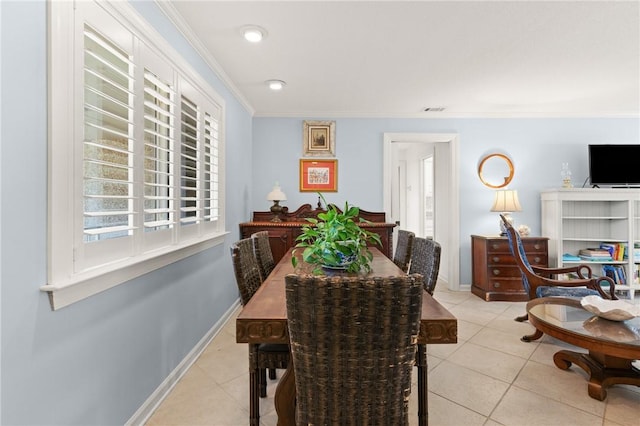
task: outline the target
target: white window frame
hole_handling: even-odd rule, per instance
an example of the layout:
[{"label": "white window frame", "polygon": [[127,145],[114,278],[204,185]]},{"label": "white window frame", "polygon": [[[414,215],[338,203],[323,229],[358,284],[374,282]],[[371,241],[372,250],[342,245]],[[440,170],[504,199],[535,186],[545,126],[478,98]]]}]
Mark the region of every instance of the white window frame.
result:
[{"label": "white window frame", "polygon": [[[225,201],[224,142],[225,104],[223,99],[186,61],[181,55],[126,2],[49,2],[49,121],[48,256],[48,283],[40,288],[48,293],[52,309],[58,309],[224,242],[226,234],[224,212]],[[196,97],[207,113],[214,115],[218,124],[218,176],[217,189],[218,215],[216,219],[199,221],[195,226],[181,226],[180,211],[176,211],[174,223],[168,238],[145,235],[143,225],[132,231],[132,239],[124,237],[126,249],[121,256],[113,256],[113,247],[118,247],[121,241],[111,241],[103,247],[112,246],[101,254],[100,243],[85,243],[80,236],[83,232],[83,191],[82,160],[84,117],[82,92],[83,42],[82,32],[86,21],[91,26],[91,18],[104,23],[108,35],[114,37],[132,37],[133,60],[135,69],[134,145],[143,143],[143,120],[142,99],[144,64],[159,60],[173,69],[176,98],[175,140],[179,146],[181,87]],[[133,192],[135,208],[142,214],[142,183],[138,180],[139,188]],[[138,159],[134,161],[134,174],[141,172],[143,162]],[[179,190],[174,204],[179,208]],[[95,245],[89,250],[84,249],[90,244]],[[114,27],[113,33],[109,33],[109,26]]]}]

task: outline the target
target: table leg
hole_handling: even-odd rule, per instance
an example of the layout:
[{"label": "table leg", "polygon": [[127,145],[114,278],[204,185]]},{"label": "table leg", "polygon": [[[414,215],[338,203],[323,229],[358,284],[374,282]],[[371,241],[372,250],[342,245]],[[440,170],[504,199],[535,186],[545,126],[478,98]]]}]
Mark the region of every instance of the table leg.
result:
[{"label": "table leg", "polygon": [[418,344],[417,349],[416,358],[418,387],[418,424],[421,426],[428,426],[428,377],[427,354],[426,344]]},{"label": "table leg", "polygon": [[600,401],[606,399],[607,393],[606,388],[616,384],[627,384],[640,386],[640,371],[633,366],[631,360],[615,357],[596,352],[591,351],[587,354],[566,350],[562,350],[554,354],[554,363],[558,368],[566,370],[574,363],[580,367],[589,374],[588,391],[589,396]]},{"label": "table leg", "polygon": [[537,340],[543,336],[543,332],[539,331],[541,330],[536,329],[534,333],[529,335],[526,335],[521,338],[521,341],[525,342],[529,342]]},{"label": "table leg", "polygon": [[257,357],[258,357],[258,344],[249,344],[249,384],[250,414],[250,426],[260,426],[259,417],[260,414],[259,409],[259,377]]},{"label": "table leg", "polygon": [[274,403],[278,418],[277,426],[295,426],[295,402],[296,398],[295,379],[293,368],[293,359],[291,359],[276,388],[274,399]]}]

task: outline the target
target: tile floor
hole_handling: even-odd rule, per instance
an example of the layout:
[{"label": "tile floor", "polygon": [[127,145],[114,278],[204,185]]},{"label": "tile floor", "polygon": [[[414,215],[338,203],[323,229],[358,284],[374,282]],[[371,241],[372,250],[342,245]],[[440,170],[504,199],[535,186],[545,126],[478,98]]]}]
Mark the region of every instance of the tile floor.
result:
[{"label": "tile floor", "polygon": [[[437,288],[435,297],[458,318],[459,342],[454,345],[428,345],[429,379],[429,421],[431,426],[449,425],[522,426],[542,425],[619,426],[640,425],[640,387],[619,385],[609,388],[607,400],[600,402],[587,395],[586,372],[573,365],[567,372],[556,368],[552,359],[552,354],[568,345],[547,336],[534,343],[522,343],[519,338],[534,329],[527,323],[516,323],[513,318],[525,312],[524,303],[486,302],[468,292],[452,292]],[[235,343],[235,322],[232,318],[225,326],[148,420],[147,426],[176,425],[243,426],[249,423],[247,345]],[[267,398],[260,401],[261,425],[276,425],[277,419],[273,406],[273,397],[277,381],[270,381]],[[417,391],[414,384],[411,403],[411,424],[417,424]]]}]

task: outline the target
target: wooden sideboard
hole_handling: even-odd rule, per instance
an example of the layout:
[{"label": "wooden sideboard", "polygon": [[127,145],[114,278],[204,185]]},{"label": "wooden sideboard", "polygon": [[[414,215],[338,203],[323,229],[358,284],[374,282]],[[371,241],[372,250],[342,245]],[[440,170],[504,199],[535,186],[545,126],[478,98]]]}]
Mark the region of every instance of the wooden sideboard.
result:
[{"label": "wooden sideboard", "polygon": [[[507,237],[493,236],[484,236],[472,235],[472,293],[488,301],[528,301],[529,297],[524,287],[520,270],[511,253]],[[523,246],[530,264],[536,266],[548,267],[548,237],[522,237]]]},{"label": "wooden sideboard", "polygon": [[[283,257],[286,252],[296,244],[296,238],[300,235],[302,226],[308,223],[305,218],[316,218],[319,213],[326,212],[319,205],[315,209],[309,204],[304,204],[293,212],[289,212],[287,208],[280,214],[281,222],[272,222],[274,216],[270,211],[253,213],[252,222],[240,223],[240,238],[249,238],[254,232],[268,231],[270,244],[274,259],[276,263]],[[386,217],[385,212],[371,212],[360,209],[359,217],[370,222],[359,226],[379,235],[382,243],[382,247],[378,247],[388,258],[393,259],[393,229],[396,225],[392,223],[385,223]]]}]

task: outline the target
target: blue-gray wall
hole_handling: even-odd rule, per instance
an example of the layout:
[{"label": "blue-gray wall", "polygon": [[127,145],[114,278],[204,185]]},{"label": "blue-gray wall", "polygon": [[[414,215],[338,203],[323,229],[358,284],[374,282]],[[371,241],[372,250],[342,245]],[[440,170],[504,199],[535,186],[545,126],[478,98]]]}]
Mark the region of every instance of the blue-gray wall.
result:
[{"label": "blue-gray wall", "polygon": [[[383,163],[383,133],[459,133],[460,259],[460,284],[471,284],[471,267],[470,234],[496,234],[498,230],[498,215],[489,211],[493,201],[493,190],[482,185],[477,175],[477,166],[480,158],[490,152],[505,152],[513,159],[515,167],[515,176],[508,188],[517,189],[523,212],[513,214],[516,224],[529,224],[533,235],[540,235],[540,190],[561,187],[560,171],[562,162],[568,162],[572,171],[574,186],[581,187],[588,175],[588,158],[587,145],[591,143],[640,143],[640,120],[636,118],[523,118],[461,119],[336,118],[336,157],[338,161],[338,192],[325,194],[329,201],[341,205],[346,200],[367,210],[379,211],[383,209],[382,177]],[[301,193],[298,189],[299,160],[302,156],[303,120],[328,120],[332,117],[291,118],[253,118],[253,153],[254,175],[252,188],[253,210],[268,210],[270,203],[264,199],[275,181],[279,181],[288,199],[284,205],[294,209],[305,203],[316,204],[316,193]]]},{"label": "blue-gray wall", "polygon": [[51,311],[46,294],[38,290],[47,280],[47,28],[46,5],[44,1],[1,1],[0,5],[1,77],[0,191],[1,271],[1,425],[117,425],[126,422],[186,355],[238,299],[229,256],[229,245],[238,236],[238,223],[248,219],[252,178],[249,163],[252,141],[251,116],[234,98],[150,1],[135,5],[193,65],[226,100],[226,211],[228,235],[225,243],[55,312]]},{"label": "blue-gray wall", "polygon": [[[315,195],[298,193],[298,161],[302,153],[302,119],[328,119],[332,117],[251,118],[152,2],[141,1],[133,4],[226,99],[226,213],[229,235],[224,244],[52,313],[46,297],[38,288],[46,282],[47,207],[46,12],[45,2],[0,1],[1,104],[0,129],[0,298],[1,345],[0,384],[0,423],[8,425],[116,425],[126,421],[238,298],[228,256],[228,245],[237,238],[238,223],[249,219],[250,210],[267,210],[266,194],[278,179],[289,198],[286,205],[296,207],[303,203],[315,204]],[[469,233],[495,233],[496,216],[488,211],[492,200],[491,191],[481,185],[476,175],[477,160],[484,153],[496,149],[507,151],[515,161],[516,174],[511,187],[518,188],[524,211],[514,216],[518,222],[530,224],[534,233],[539,233],[539,190],[560,185],[560,163],[570,162],[577,185],[586,178],[587,143],[640,143],[638,119],[462,119],[430,120],[406,119],[337,119],[336,133],[339,168],[339,193],[329,195],[329,201],[340,202],[346,200],[370,210],[382,210],[382,136],[384,132],[460,133],[461,263],[461,282],[468,283],[470,272]]]}]

